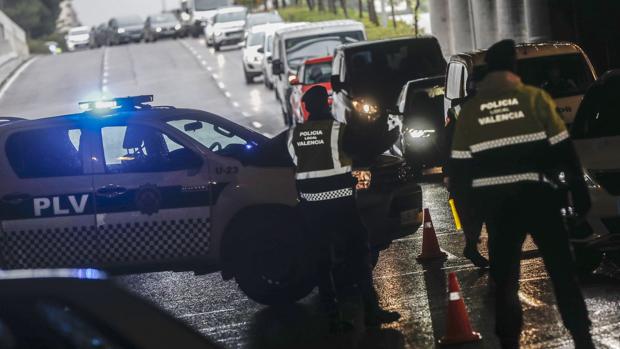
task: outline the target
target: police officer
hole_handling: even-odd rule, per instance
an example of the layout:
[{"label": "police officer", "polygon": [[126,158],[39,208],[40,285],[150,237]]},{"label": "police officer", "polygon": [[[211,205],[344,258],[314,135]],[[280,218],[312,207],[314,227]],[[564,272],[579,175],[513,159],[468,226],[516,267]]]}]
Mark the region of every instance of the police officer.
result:
[{"label": "police officer", "polygon": [[487,226],[489,238],[490,272],[495,282],[496,330],[503,348],[518,348],[522,321],[522,312],[518,294],[521,250],[526,234],[530,233],[540,252],[553,285],[558,305],[564,324],[572,335],[576,348],[593,348],[587,310],[576,280],[567,232],[561,213],[561,200],[556,189],[560,172],[568,183],[573,195],[576,212],[586,214],[590,204],[580,165],[568,134],[551,97],[543,90],[523,84],[516,74],[516,53],[514,41],[504,40],[492,46],[486,53],[488,73],[477,87],[477,94],[463,105],[455,131],[451,155],[452,184],[462,192],[470,192],[476,209],[480,209]]},{"label": "police officer", "polygon": [[[301,99],[310,115],[308,121],[291,129],[288,142],[289,152],[296,168],[296,178],[301,211],[309,234],[315,238],[319,256],[319,291],[321,300],[327,311],[333,326],[341,324],[336,285],[341,283],[339,279],[334,280],[334,275],[346,275],[353,276],[353,281],[359,289],[364,303],[365,322],[368,327],[399,320],[400,314],[380,309],[372,277],[372,269],[367,231],[356,208],[355,189],[356,181],[352,175],[352,160],[344,150],[347,136],[346,125],[336,122],[333,118],[329,109],[327,90],[321,86],[315,86],[307,91]],[[342,265],[346,266],[346,272],[333,274],[334,255],[342,259]]]}]

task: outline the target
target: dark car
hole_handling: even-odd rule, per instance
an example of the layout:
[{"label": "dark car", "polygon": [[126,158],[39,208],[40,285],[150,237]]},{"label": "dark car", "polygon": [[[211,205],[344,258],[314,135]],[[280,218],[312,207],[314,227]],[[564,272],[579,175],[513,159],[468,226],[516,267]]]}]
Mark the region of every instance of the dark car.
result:
[{"label": "dark car", "polygon": [[107,40],[107,45],[115,45],[132,42],[139,42],[143,39],[144,22],[140,16],[134,15],[130,16],[117,17],[110,19],[108,23]]},{"label": "dark car", "polygon": [[399,145],[407,162],[418,173],[424,169],[444,165],[449,149],[449,139],[446,135],[446,129],[444,124],[443,105],[445,75],[438,76],[413,80],[405,84],[397,102],[398,112],[403,116],[403,129],[401,141]]},{"label": "dark car", "polygon": [[103,23],[91,29],[90,41],[90,45],[89,43],[90,48],[98,48],[106,45],[106,39],[108,27],[107,28],[107,23]]},{"label": "dark car", "polygon": [[338,121],[345,122],[357,131],[360,143],[357,148],[362,155],[372,156],[382,153],[392,147],[401,135],[401,130],[390,121],[397,116],[396,102],[404,84],[411,80],[441,75],[445,73],[446,65],[439,43],[435,37],[414,37],[352,43],[337,47],[332,73],[333,103],[332,107],[334,115]]},{"label": "dark car", "polygon": [[148,16],[144,25],[144,41],[149,42],[156,41],[161,38],[168,37],[177,38],[181,36],[182,26],[181,24],[175,15],[171,13],[165,13]]},{"label": "dark car", "polygon": [[74,348],[114,348],[159,349],[177,348],[192,349],[207,349],[220,347],[195,331],[151,304],[107,281],[103,273],[92,269],[71,269],[55,270],[34,270],[4,271],[0,272],[0,348],[7,349]]}]

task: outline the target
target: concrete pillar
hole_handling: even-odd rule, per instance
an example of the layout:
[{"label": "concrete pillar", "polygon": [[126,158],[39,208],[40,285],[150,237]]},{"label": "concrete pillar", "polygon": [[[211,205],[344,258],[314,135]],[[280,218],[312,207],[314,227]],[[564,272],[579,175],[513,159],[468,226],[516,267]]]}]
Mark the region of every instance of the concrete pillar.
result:
[{"label": "concrete pillar", "polygon": [[494,43],[498,41],[497,9],[496,0],[470,0],[472,9],[473,20],[472,25],[475,37],[476,45],[478,49],[485,49],[489,47]]},{"label": "concrete pillar", "polygon": [[498,30],[499,35],[498,39],[512,39],[517,42],[526,42],[528,38],[524,5],[524,0],[497,0],[497,8]]},{"label": "concrete pillar", "polygon": [[541,41],[550,40],[551,36],[549,5],[547,0],[525,0],[525,13],[527,28],[528,41],[534,42]]},{"label": "concrete pillar", "polygon": [[469,0],[449,0],[449,11],[451,26],[451,32],[453,47],[456,53],[471,51],[475,47],[472,27],[472,23],[470,19],[471,10]]},{"label": "concrete pillar", "polygon": [[454,53],[454,50],[452,45],[451,30],[451,26],[448,0],[430,0],[429,4],[431,28],[431,34],[435,36],[439,41],[444,55],[448,56]]}]

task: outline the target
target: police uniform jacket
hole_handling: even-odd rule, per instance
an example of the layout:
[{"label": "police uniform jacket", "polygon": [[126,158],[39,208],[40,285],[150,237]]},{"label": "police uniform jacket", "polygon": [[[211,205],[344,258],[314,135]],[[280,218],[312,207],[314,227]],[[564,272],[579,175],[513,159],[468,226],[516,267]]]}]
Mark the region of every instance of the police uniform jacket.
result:
[{"label": "police uniform jacket", "polygon": [[297,189],[301,200],[310,202],[337,199],[354,195],[355,181],[352,176],[352,159],[343,151],[346,125],[335,121],[331,117],[316,121],[309,121],[296,126],[289,131],[288,145],[289,153],[296,168]]},{"label": "police uniform jacket", "polygon": [[518,76],[507,71],[489,73],[478,85],[477,94],[463,105],[454,133],[450,160],[451,182],[459,190],[472,191],[516,188],[515,184],[524,183],[537,183],[554,186],[561,171],[567,175],[582,205],[589,207],[589,199],[581,168],[564,123],[557,111],[554,101],[544,90],[523,84]]}]

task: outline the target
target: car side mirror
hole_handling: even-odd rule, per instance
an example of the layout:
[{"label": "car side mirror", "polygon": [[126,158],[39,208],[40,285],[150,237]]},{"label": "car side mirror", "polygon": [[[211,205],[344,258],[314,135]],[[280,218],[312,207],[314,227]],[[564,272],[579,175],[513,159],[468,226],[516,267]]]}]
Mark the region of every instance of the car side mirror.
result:
[{"label": "car side mirror", "polygon": [[297,76],[293,76],[290,78],[290,82],[289,82],[291,86],[301,85],[300,84],[300,82]]},{"label": "car side mirror", "polygon": [[282,62],[278,59],[274,59],[273,61],[272,59],[272,74],[275,75],[279,75],[283,74],[284,71]]},{"label": "car side mirror", "polygon": [[257,51],[259,53],[264,54],[264,47],[262,46],[258,48]]},{"label": "car side mirror", "polygon": [[332,75],[331,78],[331,85],[332,89],[334,92],[338,92],[342,90],[344,88],[343,84],[344,85],[340,80],[340,76],[338,75]]},{"label": "car side mirror", "polygon": [[270,64],[272,64],[273,59],[271,58],[273,57],[269,56],[267,58],[267,62]]}]

